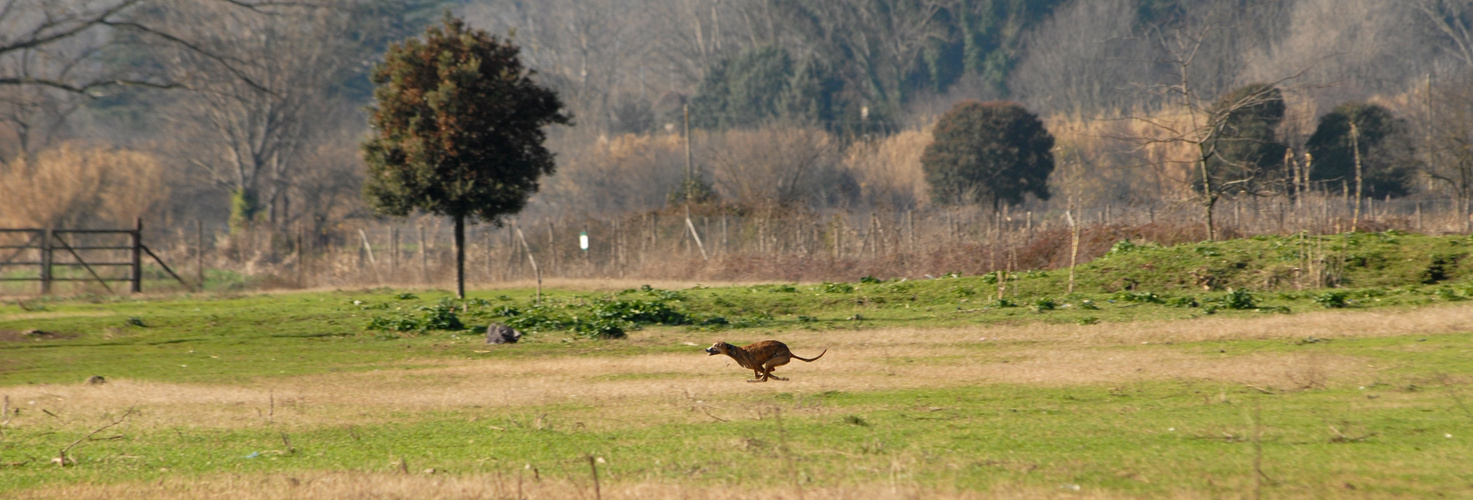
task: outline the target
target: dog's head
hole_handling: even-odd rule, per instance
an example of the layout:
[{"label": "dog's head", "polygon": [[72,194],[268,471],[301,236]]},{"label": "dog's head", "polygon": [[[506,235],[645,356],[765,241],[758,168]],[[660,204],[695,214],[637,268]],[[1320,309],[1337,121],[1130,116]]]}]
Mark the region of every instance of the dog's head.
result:
[{"label": "dog's head", "polygon": [[710,347],[704,350],[710,355],[727,354],[731,346],[731,345],[723,341],[716,342]]}]

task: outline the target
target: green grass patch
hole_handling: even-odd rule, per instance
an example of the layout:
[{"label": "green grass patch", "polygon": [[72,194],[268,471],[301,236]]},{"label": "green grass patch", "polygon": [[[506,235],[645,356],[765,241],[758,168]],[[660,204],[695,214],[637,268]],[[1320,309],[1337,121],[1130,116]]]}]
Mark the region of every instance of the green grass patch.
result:
[{"label": "green grass patch", "polygon": [[1264,394],[1233,385],[1181,382],[1055,388],[997,385],[951,389],[770,395],[724,400],[726,421],[684,422],[626,422],[613,430],[590,430],[587,419],[597,417],[567,406],[394,415],[398,423],[373,426],[333,425],[304,429],[261,427],[230,430],[205,430],[185,427],[128,429],[116,439],[88,442],[73,452],[79,464],[63,469],[45,462],[64,444],[81,438],[85,431],[34,426],[8,430],[0,449],[8,470],[0,479],[0,492],[66,482],[156,481],[164,477],[285,472],[296,470],[393,470],[401,459],[416,471],[428,468],[451,474],[511,473],[531,466],[550,477],[579,478],[587,475],[585,456],[604,458],[609,476],[684,483],[752,483],[778,477],[813,486],[847,485],[866,470],[896,470],[904,483],[973,490],[1026,487],[1155,496],[1191,491],[1204,496],[1235,496],[1251,489],[1258,467],[1267,477],[1266,494],[1300,496],[1347,490],[1375,496],[1424,496],[1468,490],[1467,460],[1473,459],[1473,422],[1441,388],[1420,391],[1390,386]]}]

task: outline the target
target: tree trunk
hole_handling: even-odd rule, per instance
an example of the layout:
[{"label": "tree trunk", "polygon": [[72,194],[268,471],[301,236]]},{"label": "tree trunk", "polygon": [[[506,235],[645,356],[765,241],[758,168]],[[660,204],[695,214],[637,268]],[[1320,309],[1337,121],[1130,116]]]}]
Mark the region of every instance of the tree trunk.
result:
[{"label": "tree trunk", "polygon": [[1207,200],[1204,202],[1205,216],[1205,228],[1208,241],[1215,241],[1215,229],[1214,218],[1215,198],[1209,196]]},{"label": "tree trunk", "polygon": [[1218,194],[1213,191],[1214,187],[1206,163],[1208,155],[1202,154],[1202,160],[1198,162],[1202,180],[1202,191],[1205,213],[1205,225],[1207,241],[1215,241],[1215,235],[1214,212],[1215,204],[1218,200]]},{"label": "tree trunk", "polygon": [[465,299],[465,274],[464,270],[465,252],[465,215],[454,215],[454,239],[456,264],[457,298],[461,299]]},{"label": "tree trunk", "polygon": [[1356,232],[1358,228],[1358,221],[1360,216],[1363,193],[1363,187],[1362,166],[1358,143],[1358,128],[1353,118],[1350,123],[1351,141],[1354,158],[1355,176],[1355,198],[1351,228],[1350,232]]}]

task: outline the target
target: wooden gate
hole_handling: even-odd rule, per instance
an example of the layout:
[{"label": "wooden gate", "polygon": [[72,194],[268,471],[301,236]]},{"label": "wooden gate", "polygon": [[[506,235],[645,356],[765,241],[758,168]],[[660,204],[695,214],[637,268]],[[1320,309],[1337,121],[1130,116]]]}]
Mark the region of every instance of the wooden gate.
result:
[{"label": "wooden gate", "polygon": [[[138,218],[134,229],[0,229],[0,234],[16,234],[24,236],[24,242],[17,245],[0,245],[0,273],[10,268],[36,267],[39,271],[36,276],[11,277],[0,274],[0,281],[40,281],[42,294],[50,294],[53,282],[64,281],[98,282],[110,293],[114,293],[108,282],[129,282],[131,293],[140,293],[142,289],[142,257],[146,254],[187,289],[193,291],[193,287],[180,277],[142,242],[142,221]],[[68,273],[58,276],[55,271],[59,267],[85,270],[88,276],[81,277]],[[113,269],[125,269],[126,276],[119,276]],[[126,255],[126,261],[120,261],[120,254]]]}]

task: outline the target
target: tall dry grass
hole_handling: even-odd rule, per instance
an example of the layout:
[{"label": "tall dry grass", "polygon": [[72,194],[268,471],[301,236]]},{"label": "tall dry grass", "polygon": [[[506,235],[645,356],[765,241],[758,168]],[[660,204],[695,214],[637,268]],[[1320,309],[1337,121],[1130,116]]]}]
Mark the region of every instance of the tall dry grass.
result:
[{"label": "tall dry grass", "polygon": [[574,144],[565,143],[572,138],[561,138],[559,143],[554,145],[559,151],[558,173],[545,179],[542,192],[535,195],[534,210],[558,213],[621,213],[653,210],[664,206],[670,193],[684,179],[685,159],[683,139],[675,134],[656,133],[644,135],[627,134]]},{"label": "tall dry grass", "polygon": [[930,200],[929,191],[920,160],[922,153],[933,140],[930,130],[905,130],[879,140],[855,142],[844,153],[844,163],[861,187],[863,198],[873,205],[904,208],[928,205]]},{"label": "tall dry grass", "polygon": [[700,142],[701,163],[706,166],[719,196],[730,203],[762,209],[799,206],[826,207],[846,205],[858,195],[853,179],[840,165],[837,139],[821,129],[789,126],[770,126],[751,130],[736,129],[706,134]]},{"label": "tall dry grass", "polygon": [[152,154],[132,150],[88,147],[72,144],[63,145],[41,152],[31,162],[22,158],[0,169],[0,226],[31,228],[58,227],[131,227],[134,218],[149,215],[152,209],[168,197],[161,164]]}]

